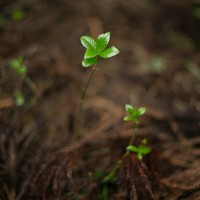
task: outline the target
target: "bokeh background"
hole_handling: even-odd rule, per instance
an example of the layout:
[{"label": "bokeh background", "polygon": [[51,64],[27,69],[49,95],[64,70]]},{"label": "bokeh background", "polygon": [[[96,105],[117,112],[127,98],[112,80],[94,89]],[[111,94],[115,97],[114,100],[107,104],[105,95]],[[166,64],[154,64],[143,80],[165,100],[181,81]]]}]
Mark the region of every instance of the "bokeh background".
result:
[{"label": "bokeh background", "polygon": [[[108,60],[101,60],[89,87],[84,105],[83,123],[82,132],[90,138],[88,143],[94,144],[102,139],[104,145],[109,145],[104,140],[109,137],[109,141],[122,138],[126,141],[130,134],[131,126],[123,124],[122,118],[125,114],[124,105],[130,103],[136,106],[143,106],[147,108],[147,113],[141,125],[141,132],[147,132],[153,145],[161,149],[160,144],[155,144],[158,140],[150,138],[158,137],[166,147],[162,156],[174,164],[170,159],[176,149],[168,152],[169,146],[173,144],[180,145],[179,154],[180,161],[184,154],[186,159],[181,166],[175,167],[175,171],[183,173],[181,167],[189,170],[192,181],[196,185],[195,176],[200,176],[200,170],[193,171],[199,163],[198,158],[199,147],[200,105],[199,101],[200,91],[200,50],[200,1],[196,0],[125,0],[103,0],[99,1],[91,0],[74,1],[60,0],[22,0],[14,1],[0,1],[0,127],[1,185],[0,189],[1,199],[22,199],[26,197],[31,199],[31,195],[36,199],[36,194],[30,189],[30,185],[35,183],[33,179],[45,162],[49,163],[49,158],[54,153],[74,144],[74,123],[81,91],[90,72],[91,68],[83,68],[81,64],[85,49],[81,46],[80,39],[81,35],[89,35],[95,38],[102,33],[111,32],[111,39],[109,45],[114,45],[120,50],[120,54]],[[23,75],[19,75],[10,65],[11,61],[22,56],[23,64],[27,69],[27,75],[32,81],[34,86],[30,87]],[[158,199],[177,199],[183,194],[181,188],[178,194],[171,187],[172,191],[160,190],[156,195]],[[199,192],[195,190],[184,199],[198,199]],[[113,142],[120,152],[124,150],[123,144]],[[16,105],[17,98],[22,98],[24,102],[21,106]],[[180,146],[187,141],[188,154],[185,155],[186,146]],[[16,89],[20,92],[21,96],[16,96]],[[173,178],[173,174],[168,171],[168,175]],[[51,190],[49,184],[45,191]],[[77,150],[74,146],[73,152]],[[80,174],[85,174],[82,170]],[[82,148],[81,144],[78,149]],[[185,163],[189,162],[190,166]]]}]

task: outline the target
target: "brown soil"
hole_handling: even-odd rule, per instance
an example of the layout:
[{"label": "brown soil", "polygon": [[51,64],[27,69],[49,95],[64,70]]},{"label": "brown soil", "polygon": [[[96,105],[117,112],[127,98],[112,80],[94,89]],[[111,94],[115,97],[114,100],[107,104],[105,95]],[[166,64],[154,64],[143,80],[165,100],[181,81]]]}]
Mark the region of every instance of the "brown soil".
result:
[{"label": "brown soil", "polygon": [[[134,154],[130,154],[124,161],[120,169],[117,173],[117,181],[108,186],[108,200],[200,200],[200,139],[199,135],[200,121],[200,72],[198,66],[200,62],[199,50],[200,46],[199,34],[200,28],[200,20],[197,11],[200,5],[197,1],[145,0],[141,1],[133,0],[70,1],[58,0],[41,1],[37,0],[11,1],[0,1],[0,10],[6,20],[0,26],[0,148],[0,199],[5,200],[22,199],[26,200],[44,199],[95,200],[102,199],[102,186],[101,179],[94,180],[94,175],[98,173],[105,176],[112,167],[123,155],[132,133],[132,125],[121,120],[125,114],[124,107],[125,103],[131,103],[136,106],[147,106],[147,112],[141,119],[135,143],[139,143],[141,139],[146,137],[153,151],[140,162]],[[81,67],[84,51],[79,39],[83,35],[90,35],[94,37],[111,30],[111,39],[110,44],[118,47],[121,53],[117,56],[100,62],[87,92],[83,116],[82,139],[76,140],[74,133],[74,121],[82,87],[90,72],[90,68],[85,69]],[[36,91],[30,89],[20,76],[15,73],[9,66],[9,61],[20,55],[24,56],[24,63],[28,68],[28,75],[36,85]],[[25,96],[26,101],[23,106],[17,108],[13,95],[14,89],[20,89]],[[9,18],[14,8],[20,8],[26,13],[23,20],[17,22]],[[196,66],[194,73],[189,62]]]}]

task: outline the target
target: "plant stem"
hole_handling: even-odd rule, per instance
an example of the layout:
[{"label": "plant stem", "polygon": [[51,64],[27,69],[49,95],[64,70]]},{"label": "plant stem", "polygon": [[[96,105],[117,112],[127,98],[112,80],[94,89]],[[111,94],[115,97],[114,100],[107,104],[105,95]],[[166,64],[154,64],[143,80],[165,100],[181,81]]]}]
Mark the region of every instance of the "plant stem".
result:
[{"label": "plant stem", "polygon": [[89,76],[84,86],[82,91],[79,105],[79,109],[76,117],[75,126],[75,136],[76,138],[80,138],[83,134],[80,133],[80,131],[82,124],[82,119],[83,105],[85,98],[87,90],[88,87],[91,79],[97,67],[97,64],[95,64],[92,69],[92,71],[91,71]]},{"label": "plant stem", "polygon": [[88,79],[85,84],[81,94],[81,95],[80,105],[79,110],[80,108],[79,113],[81,116],[83,109],[83,105],[87,89],[91,79],[97,67],[97,65],[96,63],[93,67]]},{"label": "plant stem", "polygon": [[35,92],[36,94],[37,92],[37,88],[35,84],[29,77],[30,76],[25,75],[24,78],[24,80],[31,90]]},{"label": "plant stem", "polygon": [[[116,173],[120,168],[125,158],[129,155],[129,151],[127,149],[126,151],[123,155],[121,159],[116,162],[118,163],[114,163],[116,164],[112,167],[112,169],[103,179],[103,183],[106,183],[110,181],[112,177],[114,177]],[[137,125],[133,128],[133,132],[128,146],[133,144],[133,142],[135,138],[137,129]]]}]

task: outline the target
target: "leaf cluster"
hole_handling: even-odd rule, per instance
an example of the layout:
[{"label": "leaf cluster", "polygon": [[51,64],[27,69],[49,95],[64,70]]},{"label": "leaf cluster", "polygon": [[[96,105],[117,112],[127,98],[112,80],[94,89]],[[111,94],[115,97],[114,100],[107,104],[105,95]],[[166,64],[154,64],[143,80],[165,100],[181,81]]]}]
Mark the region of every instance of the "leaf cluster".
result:
[{"label": "leaf cluster", "polygon": [[133,105],[127,104],[126,103],[125,108],[126,110],[129,115],[128,115],[123,118],[124,121],[132,121],[136,124],[139,124],[139,117],[143,115],[146,111],[146,108],[142,107],[138,108],[131,106]]},{"label": "leaf cluster", "polygon": [[142,140],[141,144],[137,146],[133,145],[130,145],[126,147],[126,150],[130,152],[134,152],[137,153],[137,158],[140,160],[142,160],[143,156],[151,152],[151,147],[146,146],[147,142],[147,139],[146,138]]},{"label": "leaf cluster", "polygon": [[92,65],[97,64],[99,57],[102,58],[106,59],[114,56],[118,54],[119,52],[119,51],[116,47],[112,46],[108,48],[106,48],[110,40],[110,32],[107,32],[107,33],[99,35],[96,40],[93,38],[89,36],[82,36],[80,40],[81,40],[82,45],[86,48],[86,51],[84,55],[84,59],[82,62],[83,67],[88,67]]},{"label": "leaf cluster", "polygon": [[22,75],[26,73],[27,72],[27,68],[24,64],[23,66],[23,60],[22,56],[17,57],[19,58],[14,59],[9,62],[9,66],[13,69],[20,75]]}]

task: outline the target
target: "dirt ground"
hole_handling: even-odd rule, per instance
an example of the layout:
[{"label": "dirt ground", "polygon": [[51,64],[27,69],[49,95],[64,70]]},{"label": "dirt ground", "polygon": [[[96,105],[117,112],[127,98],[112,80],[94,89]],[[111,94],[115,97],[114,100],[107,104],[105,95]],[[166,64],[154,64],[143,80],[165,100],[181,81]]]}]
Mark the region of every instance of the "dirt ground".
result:
[{"label": "dirt ground", "polygon": [[[94,1],[84,0],[78,1],[56,0],[24,0],[18,1],[0,1],[0,181],[0,200],[33,200],[37,199],[48,200],[52,199],[61,200],[129,200],[200,200],[200,105],[199,101],[200,93],[200,36],[200,3],[196,0],[180,0],[176,1],[166,0],[108,0]],[[81,91],[92,68],[83,68],[81,64],[85,49],[81,46],[80,39],[81,35],[90,35],[96,38],[99,34],[111,31],[111,39],[109,46],[114,45],[120,50],[120,54],[108,60],[101,60],[89,86],[84,104],[82,138],[77,140],[74,134],[74,124]],[[122,157],[132,134],[132,125],[122,120],[125,114],[124,105],[128,103],[137,106],[147,107],[147,113],[141,118],[141,122],[138,128],[135,143],[139,143],[142,138],[147,138],[152,150],[142,161],[138,160],[133,152],[126,158],[117,174],[117,180],[108,186],[108,199],[102,196],[102,181],[96,175],[105,176],[116,162]],[[27,75],[34,83],[34,88],[30,88],[22,77],[9,67],[9,61],[23,55],[24,64],[28,69]],[[25,98],[24,106],[16,106],[13,94],[15,89],[21,90]],[[12,19],[11,14],[16,9],[21,9],[24,13],[23,19],[17,21]]]}]

